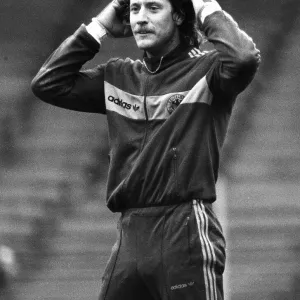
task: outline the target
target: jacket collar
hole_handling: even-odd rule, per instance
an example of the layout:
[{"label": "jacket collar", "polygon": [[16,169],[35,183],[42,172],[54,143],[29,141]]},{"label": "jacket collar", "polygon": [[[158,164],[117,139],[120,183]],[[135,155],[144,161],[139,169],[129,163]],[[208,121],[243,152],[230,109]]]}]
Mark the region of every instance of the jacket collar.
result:
[{"label": "jacket collar", "polygon": [[144,52],[143,59],[143,63],[145,68],[148,72],[149,73],[154,74],[158,73],[162,70],[165,69],[177,61],[182,59],[183,54],[187,52],[187,50],[191,48],[190,47],[189,45],[183,42],[182,41],[179,45],[164,56],[160,57],[150,57],[152,58],[147,57],[146,52]]}]

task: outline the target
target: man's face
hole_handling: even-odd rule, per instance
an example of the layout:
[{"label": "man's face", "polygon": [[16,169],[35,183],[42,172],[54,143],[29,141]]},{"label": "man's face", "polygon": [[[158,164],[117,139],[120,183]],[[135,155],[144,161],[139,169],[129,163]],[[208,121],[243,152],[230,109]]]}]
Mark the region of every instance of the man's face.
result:
[{"label": "man's face", "polygon": [[151,55],[163,55],[166,53],[179,43],[179,33],[177,25],[173,18],[173,9],[169,0],[130,0],[130,22],[132,29],[138,48],[144,50]]}]

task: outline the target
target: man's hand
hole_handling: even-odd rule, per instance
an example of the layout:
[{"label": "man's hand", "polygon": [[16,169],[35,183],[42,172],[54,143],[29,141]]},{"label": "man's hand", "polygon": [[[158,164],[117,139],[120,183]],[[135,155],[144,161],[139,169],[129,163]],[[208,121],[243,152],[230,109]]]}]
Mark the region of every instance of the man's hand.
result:
[{"label": "man's hand", "polygon": [[132,32],[131,27],[125,20],[124,15],[127,9],[129,4],[129,0],[114,0],[108,4],[102,12],[96,17],[97,21],[103,25],[107,31],[112,37],[119,38],[132,36]]}]

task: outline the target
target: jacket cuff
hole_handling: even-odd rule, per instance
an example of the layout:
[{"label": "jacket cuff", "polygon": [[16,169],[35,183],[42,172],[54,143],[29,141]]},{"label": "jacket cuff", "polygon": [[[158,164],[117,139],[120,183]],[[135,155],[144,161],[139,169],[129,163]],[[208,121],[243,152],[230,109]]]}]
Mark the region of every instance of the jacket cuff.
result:
[{"label": "jacket cuff", "polygon": [[215,1],[211,2],[205,2],[202,9],[201,8],[200,15],[200,19],[202,24],[203,24],[207,16],[211,15],[212,14],[217,11],[222,11],[222,9],[220,5]]},{"label": "jacket cuff", "polygon": [[86,27],[87,32],[100,44],[106,38],[108,33],[107,32],[104,26],[94,18],[93,18],[91,23],[88,25]]}]

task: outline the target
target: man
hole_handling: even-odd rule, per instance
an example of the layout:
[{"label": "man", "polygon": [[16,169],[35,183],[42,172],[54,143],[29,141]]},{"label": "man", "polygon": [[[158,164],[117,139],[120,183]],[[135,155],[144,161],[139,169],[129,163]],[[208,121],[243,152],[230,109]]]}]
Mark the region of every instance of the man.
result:
[{"label": "man", "polygon": [[[109,300],[124,299],[137,300],[182,299],[223,300],[222,276],[225,264],[225,242],[220,225],[210,205],[216,200],[215,185],[218,175],[219,155],[225,136],[229,120],[237,95],[246,88],[253,78],[260,62],[260,55],[253,42],[229,15],[223,11],[216,1],[190,0],[129,0],[114,0],[87,26],[83,25],[52,54],[31,83],[34,93],[44,101],[57,106],[73,110],[106,114],[110,141],[110,163],[107,187],[107,206],[114,212],[121,212],[119,224],[119,235],[104,273],[100,298]],[[131,36],[135,38],[137,46],[145,52],[142,60],[114,59],[91,70],[81,70],[83,64],[92,59],[99,50],[107,35],[116,38]],[[204,32],[208,41],[212,42],[215,49],[209,52],[201,52],[198,47],[201,40],[195,25]]]}]

